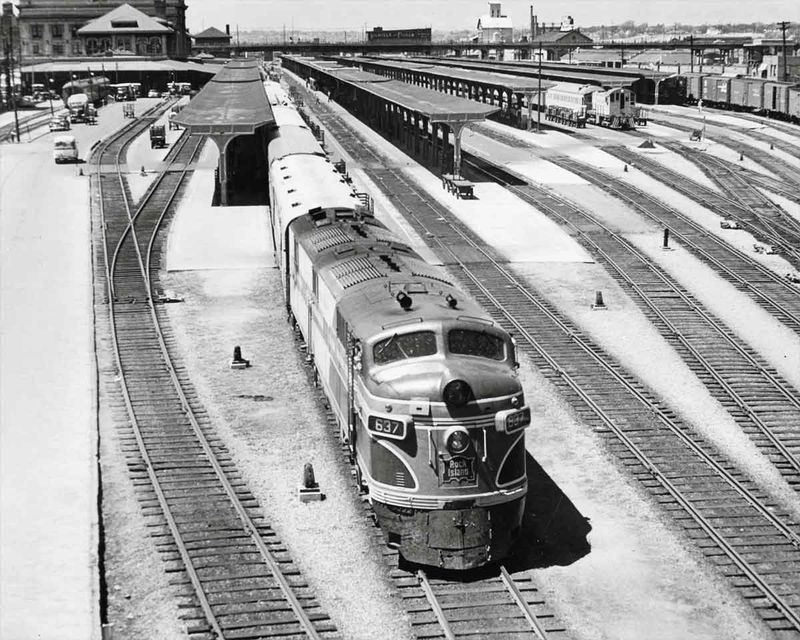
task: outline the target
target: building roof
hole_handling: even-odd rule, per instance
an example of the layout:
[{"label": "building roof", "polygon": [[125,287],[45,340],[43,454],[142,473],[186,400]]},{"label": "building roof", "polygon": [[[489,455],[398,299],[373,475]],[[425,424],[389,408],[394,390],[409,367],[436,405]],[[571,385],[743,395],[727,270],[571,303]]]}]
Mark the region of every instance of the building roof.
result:
[{"label": "building roof", "polygon": [[586,63],[599,63],[620,61],[622,58],[622,53],[620,49],[591,49],[579,48],[572,51],[571,55],[565,55],[560,59],[563,61],[569,60],[573,63],[577,64]]},{"label": "building roof", "polygon": [[574,34],[574,39],[587,43],[593,42],[589,37],[582,33],[577,29],[567,31],[548,31],[536,34],[529,39],[533,43],[556,43]]},{"label": "building roof", "polygon": [[25,66],[21,69],[23,73],[51,73],[83,71],[93,72],[97,75],[108,75],[115,71],[125,72],[132,71],[152,72],[157,71],[197,71],[211,75],[220,71],[221,65],[211,64],[201,64],[193,62],[183,62],[169,59],[157,60],[145,59],[139,56],[127,56],[123,58],[96,58],[89,59],[83,58],[78,62],[73,59],[58,59],[54,61]]},{"label": "building roof", "polygon": [[210,27],[192,37],[196,40],[199,39],[220,39],[225,38],[229,40],[232,39],[230,35],[214,27]]},{"label": "building roof", "polygon": [[506,16],[494,17],[488,15],[484,15],[479,18],[477,25],[477,29],[513,29],[513,24],[511,18]]},{"label": "building roof", "polygon": [[258,126],[274,122],[274,117],[264,87],[258,63],[254,61],[233,61],[224,66],[184,108],[174,117],[173,121],[188,128],[191,134],[252,134]]},{"label": "building roof", "polygon": [[122,4],[104,15],[94,20],[78,30],[78,35],[107,34],[111,33],[128,34],[171,34],[173,30],[128,4]]},{"label": "building roof", "polygon": [[654,65],[660,64],[667,65],[677,65],[679,64],[689,66],[691,63],[691,52],[688,50],[676,50],[672,51],[664,50],[647,50],[632,56],[628,60],[629,64],[645,65],[643,64]]}]

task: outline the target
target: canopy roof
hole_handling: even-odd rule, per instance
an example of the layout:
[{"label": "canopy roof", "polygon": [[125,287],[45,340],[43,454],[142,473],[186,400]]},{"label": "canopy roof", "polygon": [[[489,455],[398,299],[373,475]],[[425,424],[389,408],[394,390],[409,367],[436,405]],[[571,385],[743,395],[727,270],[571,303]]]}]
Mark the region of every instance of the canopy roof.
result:
[{"label": "canopy roof", "polygon": [[191,134],[252,134],[258,126],[274,122],[274,117],[264,87],[258,63],[254,61],[233,61],[225,65],[188,104],[185,108],[173,117],[174,122],[189,129]]}]

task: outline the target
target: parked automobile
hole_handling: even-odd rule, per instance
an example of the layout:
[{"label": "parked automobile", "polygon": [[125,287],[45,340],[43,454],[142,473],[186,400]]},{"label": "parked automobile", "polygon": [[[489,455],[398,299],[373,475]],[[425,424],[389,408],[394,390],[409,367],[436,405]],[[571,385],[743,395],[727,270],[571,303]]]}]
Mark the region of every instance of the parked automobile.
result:
[{"label": "parked automobile", "polygon": [[730,219],[723,219],[720,223],[720,227],[723,229],[740,229],[740,225],[736,220]]},{"label": "parked automobile", "polygon": [[77,162],[79,158],[78,155],[78,149],[75,137],[71,136],[59,136],[54,139],[54,144],[53,151],[55,163],[57,164],[65,162]]},{"label": "parked automobile", "polygon": [[58,115],[50,119],[49,128],[51,132],[56,131],[67,131],[71,129],[70,118],[66,115]]},{"label": "parked automobile", "polygon": [[154,89],[150,89],[147,96],[149,98],[159,98],[159,92]]}]

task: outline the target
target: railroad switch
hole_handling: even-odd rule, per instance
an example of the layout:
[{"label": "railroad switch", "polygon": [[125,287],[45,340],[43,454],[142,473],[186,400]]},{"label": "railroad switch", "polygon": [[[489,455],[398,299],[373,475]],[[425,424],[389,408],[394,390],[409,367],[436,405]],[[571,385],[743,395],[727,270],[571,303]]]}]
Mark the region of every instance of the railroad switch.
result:
[{"label": "railroad switch", "polygon": [[303,473],[303,480],[302,484],[298,489],[298,494],[301,502],[320,501],[324,499],[324,497],[315,478],[313,467],[311,463],[307,462],[304,466]]},{"label": "railroad switch", "polygon": [[244,359],[241,354],[241,348],[235,345],[233,353],[233,358],[230,364],[230,369],[244,369],[250,367],[250,360]]},{"label": "railroad switch", "polygon": [[603,297],[602,291],[596,291],[595,303],[591,307],[592,309],[597,310],[607,310],[607,307],[604,302]]},{"label": "railroad switch", "polygon": [[671,251],[672,249],[669,245],[669,237],[670,235],[669,228],[665,228],[663,234],[663,239],[662,250]]}]

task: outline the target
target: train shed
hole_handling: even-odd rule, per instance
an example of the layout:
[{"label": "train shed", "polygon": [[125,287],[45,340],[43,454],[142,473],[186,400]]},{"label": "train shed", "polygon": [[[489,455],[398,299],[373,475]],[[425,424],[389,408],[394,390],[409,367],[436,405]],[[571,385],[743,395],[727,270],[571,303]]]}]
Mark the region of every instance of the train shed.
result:
[{"label": "train shed", "polygon": [[[483,121],[489,115],[498,111],[498,107],[477,102],[462,97],[444,94],[425,87],[411,85],[382,76],[337,65],[328,61],[283,55],[283,67],[305,78],[312,78],[321,89],[335,93],[337,99],[375,129],[397,142],[411,154],[420,156],[428,163],[440,167],[442,173],[457,181],[460,177],[462,129],[469,123]],[[449,144],[449,132],[453,132],[453,145]]]},{"label": "train shed", "polygon": [[538,105],[544,103],[539,95],[556,83],[547,80],[471,69],[463,69],[440,66],[432,63],[347,57],[336,57],[336,61],[346,65],[358,65],[365,70],[400,80],[404,82],[500,107],[500,117],[521,121],[522,109],[527,107],[527,125],[530,126],[532,120],[531,113],[534,102]]},{"label": "train shed", "polygon": [[219,150],[219,163],[217,174],[220,202],[223,206],[229,204],[231,187],[244,187],[262,184],[266,181],[266,128],[274,123],[274,117],[264,88],[262,74],[257,61],[244,60],[230,62],[223,67],[190,102],[186,107],[172,118],[173,122],[188,129],[190,135],[204,135],[213,139]]}]

